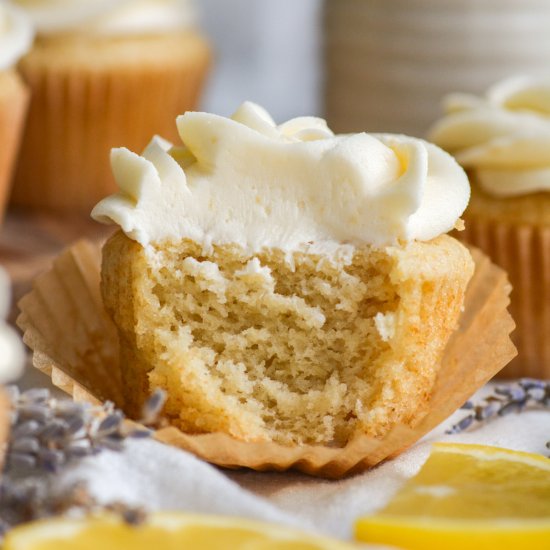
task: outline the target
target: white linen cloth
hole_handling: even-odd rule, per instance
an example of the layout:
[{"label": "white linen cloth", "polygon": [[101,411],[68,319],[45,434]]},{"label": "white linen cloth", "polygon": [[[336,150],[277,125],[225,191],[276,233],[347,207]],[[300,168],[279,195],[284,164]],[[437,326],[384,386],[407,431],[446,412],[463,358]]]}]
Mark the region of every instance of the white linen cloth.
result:
[{"label": "white linen cloth", "polygon": [[400,456],[369,471],[340,481],[323,480],[296,473],[265,473],[221,470],[206,463],[185,452],[151,440],[130,440],[123,452],[106,451],[96,456],[85,459],[60,475],[60,488],[81,480],[86,482],[92,495],[101,502],[124,501],[129,504],[143,506],[150,510],[181,510],[201,513],[226,514],[270,521],[346,539],[352,538],[353,526],[356,519],[383,506],[407,479],[416,473],[429,455],[431,444],[438,441],[484,444],[549,455],[546,443],[550,438],[550,411],[533,410],[496,419],[482,426],[457,435],[445,435],[445,430],[468,412],[460,411]]}]

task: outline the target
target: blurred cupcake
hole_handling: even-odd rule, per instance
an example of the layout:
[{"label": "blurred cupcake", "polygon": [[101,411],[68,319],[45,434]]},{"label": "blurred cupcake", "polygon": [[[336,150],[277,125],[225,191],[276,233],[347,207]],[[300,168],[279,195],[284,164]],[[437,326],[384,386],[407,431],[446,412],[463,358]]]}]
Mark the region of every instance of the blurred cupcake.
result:
[{"label": "blurred cupcake", "polygon": [[[9,279],[4,270],[0,267],[0,384],[15,380],[20,375],[25,361],[25,356],[23,346],[20,339],[14,329],[7,324],[5,320],[10,308],[11,296]],[[9,430],[9,413],[10,407],[8,398],[1,385],[0,386],[0,472]]]},{"label": "blurred cupcake", "polygon": [[433,126],[429,135],[431,140],[454,155],[468,172],[472,183],[472,196],[464,217],[467,229],[459,237],[481,248],[508,272],[513,286],[511,310],[518,327],[513,335],[519,352],[518,357],[504,372],[509,376],[533,376],[550,378],[550,79],[532,79],[523,77],[506,80],[491,88],[483,98],[460,93],[451,95],[445,99],[446,115]]},{"label": "blurred cupcake", "polygon": [[210,58],[208,42],[194,29],[195,14],[190,0],[17,0],[35,23],[38,37],[33,49],[20,63],[21,73],[32,89],[32,100],[13,192],[13,203],[26,208],[88,214],[97,200],[116,189],[110,172],[109,151],[114,146],[126,144],[139,150],[147,143],[152,133],[174,139],[173,119],[179,113],[196,107]]},{"label": "blurred cupcake", "polygon": [[8,195],[15,161],[18,149],[28,102],[28,90],[14,69],[16,63],[31,47],[33,36],[31,23],[22,11],[0,0],[0,149],[0,223],[3,216]]}]

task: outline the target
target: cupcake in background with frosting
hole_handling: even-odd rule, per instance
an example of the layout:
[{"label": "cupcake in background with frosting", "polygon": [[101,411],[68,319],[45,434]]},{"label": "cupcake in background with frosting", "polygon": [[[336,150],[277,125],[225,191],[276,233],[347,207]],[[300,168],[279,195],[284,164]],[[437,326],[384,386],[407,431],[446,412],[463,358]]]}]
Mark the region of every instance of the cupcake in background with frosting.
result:
[{"label": "cupcake in background with frosting", "polygon": [[509,376],[550,377],[550,75],[546,80],[521,77],[512,78],[495,85],[482,97],[465,94],[453,94],[444,99],[445,116],[434,125],[429,134],[429,139],[452,154],[468,172],[472,186],[472,196],[464,217],[467,229],[458,236],[483,250],[508,271],[513,288],[511,310],[518,327],[512,336],[518,349],[518,356],[503,373]]},{"label": "cupcake in background with frosting", "polygon": [[36,27],[37,38],[33,49],[22,60],[19,67],[22,75],[32,90],[32,101],[16,174],[12,202],[19,207],[87,215],[97,200],[116,189],[109,166],[109,152],[112,147],[127,144],[139,150],[145,146],[152,133],[174,139],[173,120],[178,113],[196,108],[210,60],[210,49],[206,39],[196,30],[196,14],[191,0],[20,0],[14,0],[28,15]]},{"label": "cupcake in background with frosting", "polygon": [[23,11],[0,0],[0,168],[0,222],[1,222],[8,197],[15,163],[19,147],[26,112],[28,103],[29,93],[27,88],[15,70],[15,66],[21,57],[30,50],[33,39],[32,24]]}]

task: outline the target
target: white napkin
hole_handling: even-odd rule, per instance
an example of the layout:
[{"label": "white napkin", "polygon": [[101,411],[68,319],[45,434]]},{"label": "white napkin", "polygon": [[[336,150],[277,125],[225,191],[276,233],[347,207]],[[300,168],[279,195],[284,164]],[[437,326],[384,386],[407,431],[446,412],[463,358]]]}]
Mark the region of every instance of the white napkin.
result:
[{"label": "white napkin", "polygon": [[549,452],[545,445],[550,438],[550,411],[531,411],[510,415],[490,422],[484,426],[459,435],[444,435],[445,429],[464,416],[466,411],[459,411],[447,421],[402,455],[367,472],[341,481],[326,481],[295,473],[280,474],[221,470],[203,462],[186,452],[150,440],[131,440],[122,453],[106,451],[94,457],[87,458],[60,476],[60,487],[79,481],[87,482],[91,494],[101,502],[124,501],[130,504],[144,506],[150,510],[182,510],[204,513],[227,514],[271,521],[347,539],[351,538],[353,525],[356,519],[383,506],[407,479],[415,474],[427,458],[432,443],[438,441],[485,444],[544,454]]}]

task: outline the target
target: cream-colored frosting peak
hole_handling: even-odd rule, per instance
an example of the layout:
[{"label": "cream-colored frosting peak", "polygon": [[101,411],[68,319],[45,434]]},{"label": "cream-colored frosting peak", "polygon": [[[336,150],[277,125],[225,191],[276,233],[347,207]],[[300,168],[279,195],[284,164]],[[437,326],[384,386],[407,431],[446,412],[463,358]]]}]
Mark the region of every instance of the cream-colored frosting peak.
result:
[{"label": "cream-colored frosting peak", "polygon": [[429,133],[429,139],[455,156],[460,164],[475,174],[476,180],[485,191],[497,197],[515,196],[550,190],[550,78],[541,79],[518,77],[503,81],[493,87],[482,97],[465,94],[452,94],[445,99],[446,116],[436,123]]},{"label": "cream-colored frosting peak", "polygon": [[0,0],[0,70],[4,70],[9,69],[15,65],[23,55],[28,52],[33,42],[34,34],[31,22],[22,10],[2,0]]},{"label": "cream-colored frosting peak", "polygon": [[38,33],[44,35],[74,32],[113,35],[140,33],[154,33],[180,29],[192,25],[196,19],[192,0],[12,0],[26,10],[36,27]]},{"label": "cream-colored frosting peak", "polygon": [[123,148],[112,151],[112,168],[121,192],[101,201],[91,214],[99,222],[118,224],[128,236],[144,245],[170,238],[191,238],[207,247],[211,244],[236,243],[255,252],[265,246],[294,250],[312,243],[325,249],[327,245],[368,243],[381,246],[418,239],[429,240],[453,228],[469,201],[469,183],[463,170],[450,155],[423,140],[397,135],[371,135],[364,133],[334,136],[322,119],[310,117],[297,118],[277,126],[265,110],[252,103],[244,103],[231,118],[198,112],[189,112],[177,118],[177,127],[185,147],[176,148],[156,137],[140,156]]},{"label": "cream-colored frosting peak", "polygon": [[10,282],[9,278],[3,269],[0,268],[0,383],[4,383],[15,379],[21,374],[24,364],[25,356],[22,344],[15,330],[6,324],[5,319],[8,314],[11,301]]}]

